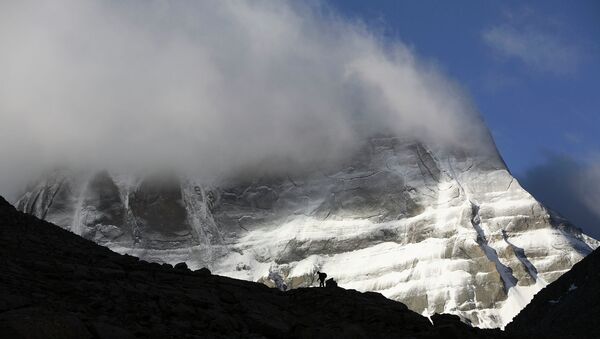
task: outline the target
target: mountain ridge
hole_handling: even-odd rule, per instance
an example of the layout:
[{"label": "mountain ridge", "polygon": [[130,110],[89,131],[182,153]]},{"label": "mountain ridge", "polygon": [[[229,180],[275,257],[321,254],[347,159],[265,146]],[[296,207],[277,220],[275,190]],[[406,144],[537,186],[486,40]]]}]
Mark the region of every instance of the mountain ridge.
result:
[{"label": "mountain ridge", "polygon": [[600,338],[600,330],[594,320],[600,319],[600,251],[596,250],[574,266],[572,269],[563,275],[550,285],[536,294],[532,300],[515,318],[506,328],[510,331],[525,336],[542,335],[546,338]]},{"label": "mountain ridge", "polygon": [[396,137],[381,136],[369,139],[362,148],[337,167],[306,174],[247,178],[208,184],[195,179],[171,174],[157,177],[103,172],[82,173],[63,171],[44,178],[19,200],[17,208],[48,220],[121,253],[128,253],[150,261],[175,263],[185,261],[192,268],[208,267],[215,273],[275,286],[274,276],[291,288],[311,286],[317,269],[334,275],[341,286],[362,291],[378,291],[422,314],[453,313],[479,327],[502,327],[546,284],[553,281],[596,247],[598,243],[542,205],[523,189],[509,172],[493,144],[489,143],[490,153],[429,147],[421,143]]},{"label": "mountain ridge", "polygon": [[319,288],[306,288],[285,292],[261,284],[211,275],[207,269],[191,271],[183,265],[175,265],[148,263],[131,256],[118,254],[51,224],[20,212],[0,197],[0,255],[4,268],[0,283],[0,336],[15,338],[96,338],[198,338],[212,337],[325,338],[338,335],[360,338],[384,338],[392,336],[402,338],[513,338],[497,330],[481,330],[464,325],[456,316],[434,315],[431,321],[411,311],[404,305],[372,292],[362,293],[335,287]]}]

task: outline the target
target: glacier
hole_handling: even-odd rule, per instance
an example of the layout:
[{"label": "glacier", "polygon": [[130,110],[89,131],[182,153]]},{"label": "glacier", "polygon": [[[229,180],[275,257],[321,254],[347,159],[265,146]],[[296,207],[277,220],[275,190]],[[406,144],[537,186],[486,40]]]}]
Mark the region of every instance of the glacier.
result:
[{"label": "glacier", "polygon": [[531,196],[510,173],[491,141],[482,151],[434,147],[415,140],[383,135],[368,138],[359,150],[334,167],[324,167],[308,172],[225,179],[215,182],[206,182],[192,176],[173,173],[159,175],[64,169],[52,170],[30,186],[16,203],[19,210],[28,212],[121,253],[128,253],[149,261],[173,263],[185,261],[191,269],[207,267],[215,274],[293,288],[316,285],[316,271],[324,271],[344,288],[379,292],[389,298],[403,302],[412,310],[427,316],[437,313],[457,314],[464,321],[483,328],[504,327],[531,299],[535,293],[559,277],[600,244]]}]

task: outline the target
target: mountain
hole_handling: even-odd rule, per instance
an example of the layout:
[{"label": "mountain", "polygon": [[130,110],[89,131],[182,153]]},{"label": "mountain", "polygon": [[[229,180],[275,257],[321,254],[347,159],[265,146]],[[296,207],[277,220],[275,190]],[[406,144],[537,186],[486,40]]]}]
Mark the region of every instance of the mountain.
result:
[{"label": "mountain", "polygon": [[182,264],[176,265],[149,263],[127,255],[120,255],[44,221],[18,211],[0,196],[0,256],[2,267],[0,278],[0,338],[84,339],[147,338],[329,338],[335,336],[358,338],[508,338],[508,334],[495,330],[481,330],[464,325],[457,316],[435,315],[430,320],[407,309],[405,305],[387,299],[376,293],[361,293],[336,287],[318,288],[304,288],[283,292],[261,284],[212,275],[207,269],[192,271]]},{"label": "mountain", "polygon": [[63,170],[52,171],[29,187],[16,204],[19,210],[32,214],[121,253],[127,253],[149,261],[170,263],[185,262],[193,269],[205,267],[218,274],[284,288],[306,287],[315,284],[315,271],[324,271],[343,287],[364,291],[374,291],[401,302],[419,314],[451,313],[478,327],[503,327],[525,306],[536,292],[559,277],[598,246],[598,242],[535,200],[509,172],[491,140],[468,150],[436,146],[397,137],[379,136],[370,138],[343,162],[309,171],[295,171],[288,174],[248,175],[211,182],[173,173],[143,174]]},{"label": "mountain", "polygon": [[596,250],[574,266],[573,268],[537,294],[526,308],[521,311],[512,323],[508,325],[508,329],[525,337],[538,336],[546,338],[559,338],[564,339],[573,338],[600,338],[600,328],[596,322],[600,317],[600,251]]}]

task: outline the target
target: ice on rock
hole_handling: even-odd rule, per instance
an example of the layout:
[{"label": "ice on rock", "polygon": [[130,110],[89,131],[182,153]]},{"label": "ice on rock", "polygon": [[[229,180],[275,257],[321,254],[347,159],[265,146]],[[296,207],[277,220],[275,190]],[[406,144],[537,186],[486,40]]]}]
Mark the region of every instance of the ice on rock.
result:
[{"label": "ice on rock", "polygon": [[171,263],[186,262],[191,269],[207,267],[215,274],[262,282],[270,286],[293,288],[315,285],[315,271],[324,271],[344,288],[378,292],[404,303],[419,314],[453,313],[479,327],[503,327],[526,305],[537,291],[556,279],[598,246],[597,242],[536,201],[511,175],[492,145],[489,152],[468,152],[461,150],[435,149],[414,141],[391,137],[370,138],[366,145],[348,161],[334,170],[319,170],[308,174],[206,184],[189,177],[142,177],[104,172],[88,174],[65,171],[53,172],[30,189],[17,204],[19,209],[53,222],[122,253],[128,253],[146,260]]}]

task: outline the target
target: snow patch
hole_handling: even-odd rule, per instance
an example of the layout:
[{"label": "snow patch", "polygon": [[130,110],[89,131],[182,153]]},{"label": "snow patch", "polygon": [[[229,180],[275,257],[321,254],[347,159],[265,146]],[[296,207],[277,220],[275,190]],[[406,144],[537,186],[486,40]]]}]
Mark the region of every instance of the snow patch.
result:
[{"label": "snow patch", "polygon": [[526,305],[530,303],[533,298],[539,291],[547,286],[547,283],[542,279],[538,279],[535,284],[527,286],[520,286],[516,285],[509,290],[507,299],[498,310],[498,313],[501,319],[502,324],[501,329],[503,329]]}]

